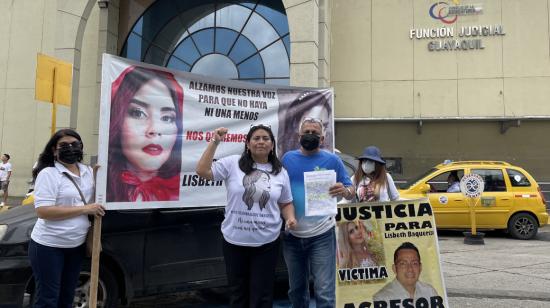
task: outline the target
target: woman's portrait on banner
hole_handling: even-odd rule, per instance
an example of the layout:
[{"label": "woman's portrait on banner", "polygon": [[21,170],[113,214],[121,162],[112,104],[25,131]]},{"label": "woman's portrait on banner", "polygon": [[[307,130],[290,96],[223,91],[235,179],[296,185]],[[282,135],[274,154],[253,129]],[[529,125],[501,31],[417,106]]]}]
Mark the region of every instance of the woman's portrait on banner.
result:
[{"label": "woman's portrait on banner", "polygon": [[183,89],[171,73],[163,71],[134,66],[130,66],[119,75],[112,84],[111,89],[107,189],[106,202],[165,201],[179,201],[181,164]]},{"label": "woman's portrait on banner", "polygon": [[316,91],[288,92],[283,90],[279,90],[278,94],[280,105],[278,114],[279,118],[278,134],[279,138],[278,152],[281,157],[288,151],[295,150],[300,148],[299,135],[300,126],[305,118],[310,118],[318,120],[323,124],[323,133],[325,141],[322,148],[329,151],[333,151],[333,116],[332,105],[330,102],[330,92],[322,91]]},{"label": "woman's portrait on banner", "polygon": [[380,233],[377,227],[372,225],[371,221],[354,220],[356,221],[342,221],[338,223],[337,232],[338,240],[337,267],[340,269],[347,269],[365,267],[375,267],[385,265],[385,258],[384,249]]}]

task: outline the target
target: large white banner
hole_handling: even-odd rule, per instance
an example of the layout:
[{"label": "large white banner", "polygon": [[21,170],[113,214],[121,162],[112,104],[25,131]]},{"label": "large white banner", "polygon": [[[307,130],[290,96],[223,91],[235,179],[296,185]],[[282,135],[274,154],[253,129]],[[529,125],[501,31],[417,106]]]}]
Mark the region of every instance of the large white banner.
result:
[{"label": "large white banner", "polygon": [[245,147],[246,135],[252,125],[262,124],[270,126],[276,138],[278,157],[299,147],[298,127],[303,118],[308,117],[319,119],[325,124],[325,149],[331,151],[334,145],[333,126],[333,89],[328,89],[284,87],[218,79],[167,69],[105,54],[103,58],[100,113],[98,163],[101,167],[98,172],[96,194],[96,201],[106,204],[108,210],[123,209],[222,206],[226,203],[225,183],[204,180],[195,173],[196,164],[211,138],[212,131],[218,127],[226,127],[230,130],[217,150],[215,158],[242,153]]}]

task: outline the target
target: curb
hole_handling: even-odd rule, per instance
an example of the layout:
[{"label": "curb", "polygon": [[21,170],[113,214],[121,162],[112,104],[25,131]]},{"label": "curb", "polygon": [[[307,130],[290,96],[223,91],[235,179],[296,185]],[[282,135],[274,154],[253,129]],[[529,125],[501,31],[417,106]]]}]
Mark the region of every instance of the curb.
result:
[{"label": "curb", "polygon": [[480,299],[488,298],[507,299],[525,300],[546,301],[550,302],[550,293],[542,292],[534,292],[514,290],[505,290],[473,289],[447,289],[447,297],[481,298]]}]

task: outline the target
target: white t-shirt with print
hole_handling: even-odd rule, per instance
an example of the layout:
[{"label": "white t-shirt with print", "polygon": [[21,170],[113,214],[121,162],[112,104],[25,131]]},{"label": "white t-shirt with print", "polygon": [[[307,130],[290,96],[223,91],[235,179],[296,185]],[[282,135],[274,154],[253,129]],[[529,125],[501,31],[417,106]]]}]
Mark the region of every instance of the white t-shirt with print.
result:
[{"label": "white t-shirt with print", "polygon": [[[75,175],[60,163],[55,162],[55,166],[46,168],[41,171],[36,178],[34,194],[35,198],[34,204],[36,208],[44,206],[83,206],[84,203],[76,187],[62,172],[68,172],[79,186],[84,196],[87,200],[91,199],[93,192],[93,173],[91,167],[78,163],[80,176]],[[90,224],[87,215],[81,215],[61,220],[49,220],[38,218],[30,237],[36,242],[46,246],[62,248],[71,248],[79,246],[84,243]]]},{"label": "white t-shirt with print", "polygon": [[271,174],[272,164],[256,164],[256,170],[246,175],[240,169],[238,163],[240,156],[233,155],[217,160],[212,166],[213,179],[217,181],[224,180],[227,191],[227,204],[225,210],[225,218],[221,226],[222,233],[226,241],[235,245],[257,247],[275,241],[280,233],[282,221],[279,205],[291,202],[292,198],[289,179],[286,170],[282,169],[277,175]]},{"label": "white t-shirt with print", "polygon": [[8,174],[11,170],[12,172],[12,167],[11,163],[7,162],[8,163],[1,163],[0,161],[0,181],[6,181],[8,176]]}]

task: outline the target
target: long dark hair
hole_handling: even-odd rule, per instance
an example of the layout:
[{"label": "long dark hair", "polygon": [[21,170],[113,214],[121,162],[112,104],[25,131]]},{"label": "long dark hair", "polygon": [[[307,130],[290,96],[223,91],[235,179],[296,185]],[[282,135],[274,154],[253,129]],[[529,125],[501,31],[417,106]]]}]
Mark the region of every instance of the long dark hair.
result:
[{"label": "long dark hair", "polygon": [[121,138],[122,126],[131,100],[143,85],[152,80],[157,80],[163,83],[168,89],[175,107],[176,115],[177,137],[170,156],[166,162],[162,165],[158,171],[158,175],[163,178],[170,178],[178,175],[181,171],[181,158],[182,136],[183,132],[182,123],[183,93],[183,89],[177,82],[172,74],[167,72],[139,67],[128,67],[113,83],[111,93],[111,116],[109,132],[109,141],[108,164],[109,166],[107,184],[107,201],[111,202],[118,201],[128,201],[128,192],[131,191],[131,187],[120,180],[120,175],[125,168],[127,159],[124,155],[122,149]]},{"label": "long dark hair", "polygon": [[[270,127],[263,125],[257,125],[251,127],[247,135],[246,139],[247,143],[249,143],[254,132],[260,129],[264,130],[268,133],[273,144],[273,149],[268,155],[268,162],[272,164],[272,169],[271,173],[276,175],[280,172],[282,168],[282,164],[278,158],[276,154],[276,143],[274,135]],[[246,143],[243,152],[239,160],[239,167],[246,175],[257,169],[254,168],[255,163],[251,155],[250,151],[248,151]]]},{"label": "long dark hair", "polygon": [[[37,165],[32,171],[33,181],[35,181],[40,171],[48,167],[53,167],[56,159],[54,152],[58,142],[62,137],[69,136],[76,138],[77,140],[81,142],[83,148],[82,140],[79,134],[75,130],[71,129],[61,129],[56,132],[49,140],[43,150],[38,159]],[[78,162],[82,161],[83,157],[82,156],[78,158]]]}]

